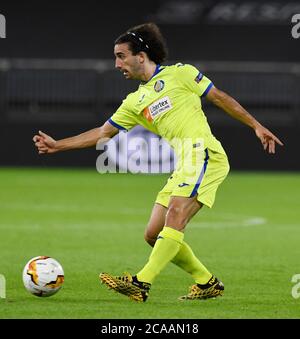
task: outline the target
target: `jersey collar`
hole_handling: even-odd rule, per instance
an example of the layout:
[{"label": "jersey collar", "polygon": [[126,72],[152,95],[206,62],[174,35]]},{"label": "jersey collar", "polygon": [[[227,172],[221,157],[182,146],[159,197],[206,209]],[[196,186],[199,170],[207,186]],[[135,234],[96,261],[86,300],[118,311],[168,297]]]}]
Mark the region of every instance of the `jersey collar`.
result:
[{"label": "jersey collar", "polygon": [[143,84],[143,85],[149,82],[154,77],[163,70],[163,66],[162,68],[160,64],[158,64],[157,63],[156,68],[153,74],[149,80],[147,81],[142,81],[141,84]]}]

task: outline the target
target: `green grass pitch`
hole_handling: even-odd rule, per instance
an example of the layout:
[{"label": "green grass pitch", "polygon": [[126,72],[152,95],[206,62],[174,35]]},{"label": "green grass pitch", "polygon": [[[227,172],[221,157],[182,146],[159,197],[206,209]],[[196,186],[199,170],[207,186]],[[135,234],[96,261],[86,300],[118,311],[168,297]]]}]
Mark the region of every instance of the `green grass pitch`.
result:
[{"label": "green grass pitch", "polygon": [[[300,318],[300,299],[292,297],[293,282],[292,277],[300,272],[300,207],[300,175],[296,173],[231,173],[219,189],[214,208],[201,210],[189,224],[185,233],[185,239],[205,265],[226,284],[224,297],[202,301],[180,302],[176,298],[185,293],[193,281],[187,274],[172,264],[168,265],[154,283],[148,301],[142,304],[136,303],[109,290],[99,283],[98,275],[101,271],[118,274],[128,271],[134,274],[144,265],[152,249],[143,241],[143,234],[157,193],[164,184],[167,176],[161,175],[98,174],[94,169],[51,169],[1,168],[0,173],[0,245],[0,273],[6,278],[6,298],[0,299],[0,318],[50,318],[149,319],[256,318]],[[31,257],[45,255],[55,257],[63,266],[65,273],[64,287],[54,296],[47,298],[39,298],[31,295],[23,288],[22,271],[25,264]]]}]

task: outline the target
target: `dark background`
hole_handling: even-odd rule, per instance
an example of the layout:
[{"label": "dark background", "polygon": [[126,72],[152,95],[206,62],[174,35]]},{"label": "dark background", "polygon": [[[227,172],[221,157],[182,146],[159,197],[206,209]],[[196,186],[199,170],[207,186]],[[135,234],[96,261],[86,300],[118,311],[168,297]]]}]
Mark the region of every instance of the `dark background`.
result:
[{"label": "dark background", "polygon": [[[243,104],[250,112],[275,133],[286,145],[274,155],[265,154],[252,131],[204,102],[206,113],[214,134],[223,144],[229,156],[232,169],[257,170],[300,170],[298,145],[300,103],[300,39],[293,39],[291,35],[293,13],[300,13],[300,4],[294,1],[175,1],[83,1],[76,2],[58,1],[0,1],[0,11],[6,18],[6,39],[0,39],[0,107],[0,165],[75,166],[95,166],[97,151],[90,149],[43,157],[37,155],[31,140],[34,133],[41,129],[57,138],[69,136],[100,125],[113,113],[127,93],[136,87],[136,83],[128,84],[113,68],[113,40],[130,27],[148,21],[154,21],[159,25],[168,43],[170,62],[190,62],[198,65],[212,80],[216,86],[226,91]],[[100,74],[83,62],[90,61],[94,65],[97,60],[104,60],[110,69]],[[67,71],[59,67],[61,59],[67,65],[75,60],[79,65]],[[46,66],[35,68],[41,60],[47,60]],[[34,62],[34,67],[26,65],[30,60]]]},{"label": "dark background", "polygon": [[[7,24],[7,40],[1,40],[0,57],[49,58],[97,58],[112,59],[113,41],[122,33],[132,26],[153,20],[160,25],[161,29],[167,40],[171,59],[218,60],[253,60],[299,62],[300,58],[300,51],[299,40],[291,38],[291,19],[290,12],[283,5],[294,4],[294,8],[300,10],[300,4],[296,7],[297,1],[161,1],[93,1],[89,0],[76,2],[70,1],[26,1],[22,2],[1,0],[0,13],[6,16]],[[226,21],[224,16],[213,22],[208,22],[207,15],[214,4],[227,4],[225,3],[253,5],[252,13],[248,21],[242,19],[234,21],[230,18]],[[181,8],[178,3],[189,4],[197,10],[199,3],[204,7],[201,13],[196,14],[190,19],[185,19]],[[260,13],[266,11],[266,7],[254,4],[279,4],[273,8],[279,13],[270,15]],[[164,19],[170,7],[177,12]],[[262,16],[261,20],[256,19],[257,12]],[[238,11],[231,16],[239,15]],[[186,8],[185,12],[190,13]]]}]

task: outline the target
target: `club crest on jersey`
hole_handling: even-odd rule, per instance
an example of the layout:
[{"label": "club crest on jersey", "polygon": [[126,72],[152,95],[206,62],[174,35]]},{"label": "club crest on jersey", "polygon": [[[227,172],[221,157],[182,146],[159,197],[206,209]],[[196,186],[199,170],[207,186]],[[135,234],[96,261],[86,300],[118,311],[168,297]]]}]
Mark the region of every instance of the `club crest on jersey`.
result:
[{"label": "club crest on jersey", "polygon": [[154,89],[156,92],[160,92],[164,88],[165,84],[163,80],[159,80],[157,81],[156,81],[154,85]]}]

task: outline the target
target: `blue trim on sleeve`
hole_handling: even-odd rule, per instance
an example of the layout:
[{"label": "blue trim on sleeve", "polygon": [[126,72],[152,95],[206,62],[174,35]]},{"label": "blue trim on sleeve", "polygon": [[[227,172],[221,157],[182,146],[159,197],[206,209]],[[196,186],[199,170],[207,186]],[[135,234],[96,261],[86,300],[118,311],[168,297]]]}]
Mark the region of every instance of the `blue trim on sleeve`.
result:
[{"label": "blue trim on sleeve", "polygon": [[128,131],[127,130],[127,129],[120,125],[116,123],[110,118],[108,121],[109,123],[120,130]]},{"label": "blue trim on sleeve", "polygon": [[202,181],[204,175],[206,171],[207,166],[209,158],[208,149],[205,149],[205,152],[206,156],[204,160],[204,164],[203,166],[200,174],[196,184],[190,196],[191,197],[195,196]]},{"label": "blue trim on sleeve", "polygon": [[213,86],[213,85],[212,81],[208,86],[204,92],[201,96],[202,97],[206,96],[210,90]]}]

